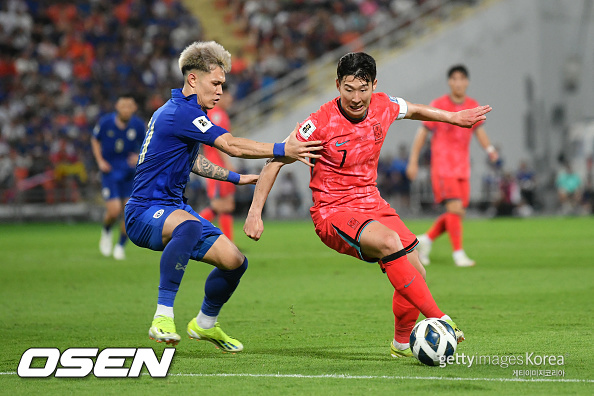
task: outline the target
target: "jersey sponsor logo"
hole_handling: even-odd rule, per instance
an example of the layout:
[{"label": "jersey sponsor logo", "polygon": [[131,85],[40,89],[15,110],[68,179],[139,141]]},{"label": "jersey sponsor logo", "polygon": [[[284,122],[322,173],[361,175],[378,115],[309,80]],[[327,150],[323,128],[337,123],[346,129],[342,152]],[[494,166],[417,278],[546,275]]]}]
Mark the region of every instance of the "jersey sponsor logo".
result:
[{"label": "jersey sponsor logo", "polygon": [[127,139],[131,141],[135,140],[136,136],[136,130],[132,128],[131,128],[127,130],[126,135]]},{"label": "jersey sponsor logo", "polygon": [[335,143],[336,147],[339,147],[345,144],[351,140],[347,140],[343,142],[338,143],[340,142],[337,142]]},{"label": "jersey sponsor logo", "polygon": [[378,123],[374,125],[373,124],[374,137],[376,142],[381,141],[382,137],[383,139],[383,134],[381,125],[382,124]]},{"label": "jersey sponsor logo", "polygon": [[[61,353],[58,348],[30,348],[22,354],[17,370],[18,376],[22,378],[46,378],[52,375],[57,378],[84,378],[92,373],[95,377],[110,378],[121,378],[125,377],[138,378],[144,365],[151,377],[166,377],[176,350],[175,348],[164,348],[160,362],[153,348],[106,348],[99,352],[99,348],[70,348]],[[42,361],[46,360],[43,367],[31,367],[34,361]],[[132,358],[132,362],[126,367],[126,358]]]},{"label": "jersey sponsor logo", "polygon": [[205,133],[213,124],[205,117],[207,116],[200,116],[193,120],[192,123],[203,133]]},{"label": "jersey sponsor logo", "polygon": [[154,213],[153,218],[157,219],[161,217],[163,215],[164,211],[164,209],[159,209],[158,211]]},{"label": "jersey sponsor logo", "polygon": [[309,120],[303,124],[299,129],[300,134],[304,139],[308,139],[316,129],[316,128],[312,121],[310,120]]}]

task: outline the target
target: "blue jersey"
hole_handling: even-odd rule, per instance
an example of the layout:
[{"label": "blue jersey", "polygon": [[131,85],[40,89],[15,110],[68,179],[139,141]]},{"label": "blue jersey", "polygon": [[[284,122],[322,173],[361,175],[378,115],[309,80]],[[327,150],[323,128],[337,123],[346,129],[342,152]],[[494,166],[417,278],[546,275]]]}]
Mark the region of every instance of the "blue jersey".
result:
[{"label": "blue jersey", "polygon": [[154,113],[148,125],[148,131],[141,148],[135,174],[133,191],[129,204],[145,206],[158,204],[163,205],[181,205],[183,201],[183,194],[187,183],[201,143],[212,146],[216,138],[229,131],[212,123],[197,102],[197,98],[195,94],[185,97],[180,89],[173,89],[171,98]]},{"label": "blue jersey", "polygon": [[128,163],[128,158],[130,154],[139,152],[143,140],[145,135],[145,128],[144,123],[138,116],[132,116],[125,128],[121,130],[115,123],[116,113],[115,112],[104,115],[99,120],[93,131],[93,135],[100,143],[102,156],[112,167],[112,172],[128,172],[134,169]]}]

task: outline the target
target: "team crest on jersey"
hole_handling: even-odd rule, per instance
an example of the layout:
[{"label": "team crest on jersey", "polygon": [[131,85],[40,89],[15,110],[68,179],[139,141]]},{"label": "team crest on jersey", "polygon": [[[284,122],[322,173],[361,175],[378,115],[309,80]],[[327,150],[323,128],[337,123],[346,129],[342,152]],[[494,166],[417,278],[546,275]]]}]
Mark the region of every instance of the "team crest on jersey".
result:
[{"label": "team crest on jersey", "polygon": [[201,132],[205,133],[213,124],[205,117],[207,116],[202,116],[195,118],[192,122]]},{"label": "team crest on jersey", "polygon": [[133,141],[136,137],[136,130],[132,128],[131,128],[127,130],[126,135],[128,140]]},{"label": "team crest on jersey", "polygon": [[107,136],[111,138],[114,137],[115,134],[113,130],[108,130],[107,135]]},{"label": "team crest on jersey", "polygon": [[383,136],[382,128],[380,123],[376,123],[378,124],[373,125],[373,129],[375,141],[377,142],[382,140]]},{"label": "team crest on jersey", "polygon": [[159,209],[158,211],[154,213],[153,218],[157,219],[161,217],[163,215],[164,211],[164,209]]},{"label": "team crest on jersey", "polygon": [[312,121],[310,120],[309,120],[303,124],[299,129],[300,134],[304,139],[308,139],[316,129],[316,128]]},{"label": "team crest on jersey", "polygon": [[347,223],[347,225],[354,229],[356,229],[359,225],[360,223],[355,218],[351,218]]}]

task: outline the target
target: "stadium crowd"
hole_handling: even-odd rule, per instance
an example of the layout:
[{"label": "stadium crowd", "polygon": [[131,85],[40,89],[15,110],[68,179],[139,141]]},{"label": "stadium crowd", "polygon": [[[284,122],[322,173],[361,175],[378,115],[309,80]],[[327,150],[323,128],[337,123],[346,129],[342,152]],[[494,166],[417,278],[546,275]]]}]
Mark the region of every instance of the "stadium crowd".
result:
[{"label": "stadium crowd", "polygon": [[[133,88],[140,106],[138,115],[145,119],[169,98],[171,87],[181,85],[181,78],[176,62],[177,56],[189,42],[204,39],[200,22],[187,11],[180,0],[90,0],[74,2],[70,0],[6,0],[0,6],[0,202],[14,202],[20,190],[19,199],[26,201],[56,202],[79,200],[86,183],[98,183],[97,168],[90,151],[91,130],[99,117],[111,109],[119,93]],[[234,55],[234,67],[228,78],[234,86],[234,96],[240,99],[322,54],[356,38],[394,15],[405,12],[423,0],[376,0],[336,2],[315,0],[266,2],[232,0],[223,2],[242,23],[249,38],[245,53],[257,48],[253,63],[241,52]]]}]

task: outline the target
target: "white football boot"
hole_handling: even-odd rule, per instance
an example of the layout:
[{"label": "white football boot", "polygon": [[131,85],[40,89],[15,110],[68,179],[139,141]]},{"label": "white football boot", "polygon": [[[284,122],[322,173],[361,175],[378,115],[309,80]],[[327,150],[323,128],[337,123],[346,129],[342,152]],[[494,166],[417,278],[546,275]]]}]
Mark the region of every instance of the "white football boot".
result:
[{"label": "white football boot", "polygon": [[100,251],[103,256],[107,257],[111,256],[112,250],[112,232],[110,231],[104,231],[106,230],[102,228],[101,235],[99,246]]},{"label": "white football boot", "polygon": [[115,245],[113,251],[113,257],[117,260],[125,260],[126,257],[125,252],[124,246],[123,246],[118,243],[118,244]]},{"label": "white football boot", "polygon": [[452,256],[456,266],[461,267],[471,267],[475,265],[475,261],[471,259],[466,255],[465,251],[461,249],[453,252]]}]

